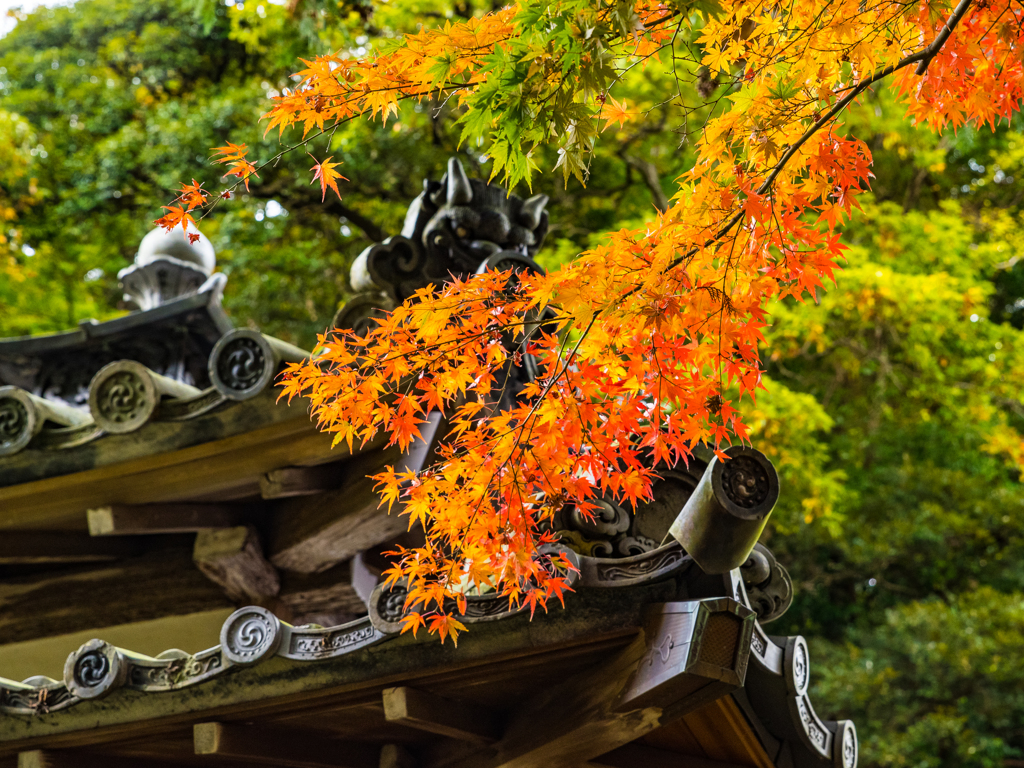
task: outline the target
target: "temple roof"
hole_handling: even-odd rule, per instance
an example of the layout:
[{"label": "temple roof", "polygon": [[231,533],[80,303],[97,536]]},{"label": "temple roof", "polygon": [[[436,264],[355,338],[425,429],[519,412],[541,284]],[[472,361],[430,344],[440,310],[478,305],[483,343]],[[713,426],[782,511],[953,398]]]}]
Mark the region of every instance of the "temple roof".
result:
[{"label": "temple roof", "polygon": [[[373,442],[350,451],[314,428],[305,401],[280,402],[272,384],[284,365],[309,353],[252,329],[234,328],[219,306],[224,282],[207,241],[191,244],[151,234],[120,278],[137,313],[48,336],[0,341],[0,643],[52,648],[59,634],[88,632],[93,638],[77,649],[69,641],[62,675],[49,668],[20,681],[0,677],[0,765],[16,754],[19,767],[267,764],[295,766],[521,768],[669,766],[774,768],[856,767],[857,741],[852,723],[819,719],[808,697],[809,655],[803,638],[770,636],[763,627],[783,614],[793,598],[790,578],[768,549],[755,542],[778,495],[778,478],[764,454],[737,446],[726,465],[700,447],[686,467],[660,468],[651,500],[630,511],[610,501],[598,519],[565,508],[554,517],[559,548],[578,568],[565,604],[534,616],[494,595],[469,596],[460,645],[401,633],[406,592],[380,582],[389,549],[423,540],[404,517],[381,510],[370,476],[387,465],[416,472],[432,464],[448,423],[433,412],[408,452]],[[367,248],[353,267],[352,284],[363,291],[341,309],[335,324],[358,329],[437,277],[511,266],[540,270],[531,259],[548,229],[543,195],[525,200],[466,176],[455,159],[440,182],[428,181],[410,208],[402,234]],[[213,648],[148,655],[103,640],[104,633],[131,638],[135,627],[158,618],[167,636],[186,637],[195,617],[231,611]],[[686,511],[741,519],[742,527],[674,530]],[[743,514],[736,517],[728,472],[747,472]]]},{"label": "temple roof", "polygon": [[505,766],[578,764],[620,766],[668,764],[648,759],[696,758],[699,766],[855,766],[856,736],[852,723],[820,720],[807,696],[810,668],[806,645],[801,638],[768,636],[750,607],[765,589],[744,581],[744,568],[720,578],[707,577],[675,543],[629,559],[577,557],[580,573],[565,607],[532,618],[496,596],[471,598],[465,619],[469,629],[456,648],[426,636],[400,635],[403,590],[378,585],[369,597],[369,615],[336,627],[292,626],[257,605],[241,608],[224,621],[219,645],[192,655],[171,649],[153,659],[94,639],[70,654],[61,680],[0,681],[0,754],[42,747],[54,755],[122,757],[181,765],[219,764],[202,756],[204,748],[224,757],[251,758],[274,731],[302,732],[291,762],[258,761],[278,765],[371,765],[375,761],[305,762],[299,744],[328,744],[340,755],[375,753],[395,744],[425,765]]}]

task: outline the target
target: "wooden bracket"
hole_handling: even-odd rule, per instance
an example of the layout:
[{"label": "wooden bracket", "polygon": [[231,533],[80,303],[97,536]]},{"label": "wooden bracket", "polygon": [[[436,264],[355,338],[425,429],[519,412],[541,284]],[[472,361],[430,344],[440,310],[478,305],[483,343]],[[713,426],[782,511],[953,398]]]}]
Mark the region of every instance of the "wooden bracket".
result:
[{"label": "wooden bracket", "polygon": [[259,602],[275,597],[280,591],[280,579],[276,570],[263,556],[258,536],[254,528],[244,526],[231,528],[200,531],[197,535],[193,555],[194,563],[208,578],[221,586],[230,599],[237,601]]},{"label": "wooden bracket", "polygon": [[441,759],[434,765],[447,768],[574,768],[609,753],[739,687],[743,683],[753,626],[753,612],[730,598],[715,598],[652,606],[644,633],[606,665],[579,673],[557,686],[538,694],[510,715],[501,739],[486,748],[453,760]]},{"label": "wooden bracket", "polygon": [[384,711],[387,721],[460,740],[484,744],[494,743],[499,737],[498,718],[488,707],[448,699],[410,687],[396,687],[383,690]]}]

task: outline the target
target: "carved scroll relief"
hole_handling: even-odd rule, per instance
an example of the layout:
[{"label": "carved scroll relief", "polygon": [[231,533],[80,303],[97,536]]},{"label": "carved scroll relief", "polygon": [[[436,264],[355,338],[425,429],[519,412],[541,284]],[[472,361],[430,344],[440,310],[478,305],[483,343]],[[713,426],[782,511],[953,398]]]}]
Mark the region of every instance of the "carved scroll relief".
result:
[{"label": "carved scroll relief", "polygon": [[215,388],[226,399],[239,401],[254,397],[270,384],[278,372],[282,362],[298,362],[309,357],[309,353],[285,342],[249,329],[234,329],[220,338],[212,351],[209,361],[209,376]]}]

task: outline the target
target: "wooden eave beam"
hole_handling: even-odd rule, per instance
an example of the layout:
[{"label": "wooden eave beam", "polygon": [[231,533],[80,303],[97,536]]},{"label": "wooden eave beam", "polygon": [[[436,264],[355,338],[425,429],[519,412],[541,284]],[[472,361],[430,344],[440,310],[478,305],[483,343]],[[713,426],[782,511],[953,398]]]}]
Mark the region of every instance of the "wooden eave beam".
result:
[{"label": "wooden eave beam", "polygon": [[637,743],[629,743],[610,752],[588,761],[587,765],[591,768],[679,768],[683,766],[687,768],[747,768],[733,763],[722,762],[699,756],[681,754]]},{"label": "wooden eave beam", "polygon": [[380,768],[381,748],[368,745],[326,739],[317,735],[262,727],[246,726],[216,722],[197,723],[193,729],[195,754],[243,760],[248,764],[279,766],[283,768]]},{"label": "wooden eave beam", "polygon": [[[1,529],[26,529],[33,526],[50,527],[59,522],[75,523],[81,520],[82,510],[114,504],[176,503],[187,498],[238,498],[257,493],[259,477],[276,467],[336,460],[349,453],[344,444],[332,450],[330,436],[318,432],[299,402],[290,408],[274,402],[277,392],[268,391],[251,400],[188,422],[152,422],[137,433],[105,436],[86,447],[51,451],[26,450],[5,459],[4,474],[0,484],[0,509],[4,510]],[[140,456],[138,434],[153,434],[152,453]],[[182,443],[173,438],[180,430],[194,430],[196,434]],[[24,478],[7,471],[20,462],[24,465]],[[230,427],[219,423],[221,417],[234,419]],[[265,416],[277,422],[264,426],[259,421]],[[231,435],[210,441],[210,433]],[[48,476],[58,465],[63,474]],[[68,466],[73,457],[80,465]]]},{"label": "wooden eave beam", "polygon": [[400,507],[389,512],[380,508],[380,498],[370,477],[388,465],[395,466],[396,471],[419,470],[431,462],[439,439],[444,435],[444,421],[438,413],[430,413],[427,424],[420,425],[422,440],[416,441],[405,454],[392,450],[362,456],[345,465],[346,480],[337,490],[282,500],[274,511],[272,531],[268,548],[270,561],[280,569],[302,573],[316,573],[351,558],[358,553],[408,531],[408,520],[399,515]]},{"label": "wooden eave beam", "polygon": [[449,699],[409,687],[396,687],[383,690],[383,701],[386,720],[391,723],[401,724],[420,730],[460,740],[483,744],[494,743],[500,734],[498,717],[488,707]]},{"label": "wooden eave beam", "polygon": [[[583,672],[529,700],[512,713],[501,740],[482,750],[450,760],[442,753],[436,753],[428,768],[574,768],[618,749],[661,726],[715,700],[742,685],[753,627],[753,613],[733,600],[725,599],[652,605],[642,634],[606,665]],[[731,667],[719,667],[709,659],[731,657]],[[721,622],[736,620],[736,633],[725,628]],[[699,617],[700,610],[708,610],[708,615]]]},{"label": "wooden eave beam", "polygon": [[86,510],[90,536],[99,536],[190,533],[208,529],[233,527],[243,523],[246,510],[240,505],[186,503],[181,504],[111,505]]},{"label": "wooden eave beam", "polygon": [[144,759],[105,755],[77,750],[34,750],[18,753],[17,768],[172,768],[176,763]]},{"label": "wooden eave beam", "polygon": [[111,561],[138,554],[141,548],[137,542],[112,540],[98,540],[84,534],[46,531],[5,531],[0,537],[0,565],[59,563],[83,563]]}]

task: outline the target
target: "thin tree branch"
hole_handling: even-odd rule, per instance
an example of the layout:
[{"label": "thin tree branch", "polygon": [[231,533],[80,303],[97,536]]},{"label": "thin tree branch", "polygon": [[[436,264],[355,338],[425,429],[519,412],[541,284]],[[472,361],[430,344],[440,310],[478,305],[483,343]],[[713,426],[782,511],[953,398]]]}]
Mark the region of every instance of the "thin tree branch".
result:
[{"label": "thin tree branch", "polygon": [[644,160],[628,154],[623,154],[623,160],[638,171],[651,193],[655,207],[662,213],[668,210],[669,200],[662,187],[655,165],[649,161]]},{"label": "thin tree branch", "polygon": [[[949,18],[936,39],[927,47],[893,65],[886,67],[859,83],[842,99],[837,102],[826,114],[821,117],[796,141],[788,148],[769,175],[758,189],[756,194],[763,195],[769,191],[786,165],[806,142],[847,107],[862,93],[875,83],[914,63],[930,61],[936,55],[957,24],[963,17],[973,0],[962,0],[960,4]],[[735,213],[718,231],[701,246],[695,246],[669,264],[666,270],[674,268],[690,260],[700,249],[722,238],[743,219],[744,211],[740,210]]]},{"label": "thin tree branch", "polygon": [[920,76],[924,74],[932,59],[937,55],[955,27],[965,14],[971,4],[972,0],[962,0],[949,18],[932,43],[926,50],[926,56],[921,61],[914,73]]}]

